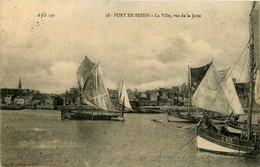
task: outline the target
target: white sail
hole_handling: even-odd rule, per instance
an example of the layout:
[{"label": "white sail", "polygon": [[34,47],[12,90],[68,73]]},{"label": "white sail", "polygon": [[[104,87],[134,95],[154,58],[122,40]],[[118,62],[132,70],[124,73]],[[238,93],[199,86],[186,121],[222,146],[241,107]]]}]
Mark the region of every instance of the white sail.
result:
[{"label": "white sail", "polygon": [[121,104],[122,106],[123,102],[124,100],[124,107],[129,108],[127,109],[132,109],[132,108],[129,101],[128,94],[127,94],[125,82],[120,80],[119,84],[118,85],[117,92],[118,90],[118,96],[119,104]]},{"label": "white sail", "polygon": [[216,70],[215,69],[213,63],[212,63],[201,82],[194,94],[192,100],[193,104],[198,107],[203,109],[208,110],[214,111],[222,114],[227,115],[231,114],[230,109],[229,111],[230,106],[225,94],[224,90],[221,87]]},{"label": "white sail", "polygon": [[229,74],[228,73],[229,69],[227,69],[225,70],[219,71],[217,72],[221,86],[224,91],[226,97],[229,103],[230,107],[229,112],[231,113],[233,112],[235,114],[244,114],[244,110],[243,109],[240,101],[236,91],[235,86]]},{"label": "white sail", "polygon": [[93,106],[97,108],[105,110],[114,111],[115,109],[111,101],[107,90],[105,86],[101,69],[99,65],[92,62],[86,57],[85,57],[77,73],[79,85],[82,93],[82,101],[86,104]]}]

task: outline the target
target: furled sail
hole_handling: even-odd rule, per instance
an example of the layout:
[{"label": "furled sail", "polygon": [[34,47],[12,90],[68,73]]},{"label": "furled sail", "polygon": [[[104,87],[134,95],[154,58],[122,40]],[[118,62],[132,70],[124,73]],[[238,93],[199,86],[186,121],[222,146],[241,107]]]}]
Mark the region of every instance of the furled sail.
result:
[{"label": "furled sail", "polygon": [[227,70],[218,71],[217,74],[219,78],[219,81],[223,90],[224,90],[225,95],[228,101],[230,106],[229,113],[240,114],[244,114],[244,110],[243,109],[236,91],[235,86],[229,74],[228,73],[229,69],[225,69]]},{"label": "furled sail", "polygon": [[92,62],[86,56],[78,70],[77,75],[78,76],[78,80],[82,95],[82,99],[83,103],[93,106],[97,108],[105,110],[114,111],[115,109],[111,101],[107,90],[104,84],[103,77],[101,69],[99,65]]},{"label": "furled sail", "polygon": [[211,64],[210,62],[209,64],[207,64],[203,66],[195,68],[190,68],[190,76],[191,82],[190,80],[191,84],[190,82],[191,86],[190,84],[191,88],[191,94],[195,94],[194,93],[202,80],[205,75]]},{"label": "furled sail", "polygon": [[255,90],[254,92],[255,96],[254,98],[256,103],[260,105],[260,66],[259,49],[259,44],[260,46],[259,39],[260,41],[259,32],[259,2],[255,2],[253,6],[252,10],[250,14],[250,36],[254,36],[252,43],[254,44],[253,52],[255,64],[255,68],[253,69],[255,74]]},{"label": "furled sail", "polygon": [[260,70],[258,70],[257,73],[256,77],[255,90],[255,99],[256,103],[260,105]]},{"label": "furled sail", "polygon": [[231,114],[229,109],[230,107],[229,103],[225,95],[224,89],[221,88],[221,85],[219,81],[217,73],[214,67],[213,63],[212,62],[206,73],[204,77],[200,83],[193,96],[192,99],[193,104],[198,107],[203,109],[208,110],[214,111],[222,114],[227,115]]},{"label": "furled sail", "polygon": [[118,85],[117,92],[118,90],[118,96],[119,104],[121,104],[122,106],[124,100],[124,107],[129,108],[127,109],[132,109],[132,108],[129,101],[128,94],[127,94],[125,82],[122,80],[121,79]]}]

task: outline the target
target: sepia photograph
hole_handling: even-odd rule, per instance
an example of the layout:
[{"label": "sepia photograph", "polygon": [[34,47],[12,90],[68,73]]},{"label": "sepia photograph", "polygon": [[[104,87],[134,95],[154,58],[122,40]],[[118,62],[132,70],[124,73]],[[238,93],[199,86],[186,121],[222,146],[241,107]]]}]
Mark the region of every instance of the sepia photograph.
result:
[{"label": "sepia photograph", "polygon": [[187,167],[253,167],[260,166],[260,108],[259,1],[184,1],[162,0],[35,0],[0,0],[0,158],[0,166],[7,167]]}]

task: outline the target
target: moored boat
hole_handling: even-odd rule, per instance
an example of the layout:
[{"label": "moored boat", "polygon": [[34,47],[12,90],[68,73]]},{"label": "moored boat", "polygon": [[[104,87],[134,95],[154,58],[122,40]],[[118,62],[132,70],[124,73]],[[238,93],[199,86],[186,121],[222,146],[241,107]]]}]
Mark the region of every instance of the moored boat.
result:
[{"label": "moored boat", "polygon": [[[251,135],[246,138],[246,134],[235,133],[228,130],[225,123],[221,124],[220,123],[216,124],[205,115],[201,122],[199,124],[197,130],[197,147],[199,151],[207,151],[215,153],[234,155],[238,155],[251,154],[256,148],[256,144],[255,139],[253,139]],[[217,73],[214,67],[213,62],[211,67],[203,79],[193,97],[193,103],[198,107],[205,109],[214,111],[224,115],[229,115],[230,109],[230,105],[228,100],[222,87],[218,79]]]},{"label": "moored boat", "polygon": [[222,132],[222,134],[215,131],[207,127],[199,126],[198,128],[197,145],[198,151],[204,151],[221,154],[232,155],[239,155],[254,154],[256,150],[256,143],[254,140],[240,139],[240,136],[227,132],[226,134]]}]

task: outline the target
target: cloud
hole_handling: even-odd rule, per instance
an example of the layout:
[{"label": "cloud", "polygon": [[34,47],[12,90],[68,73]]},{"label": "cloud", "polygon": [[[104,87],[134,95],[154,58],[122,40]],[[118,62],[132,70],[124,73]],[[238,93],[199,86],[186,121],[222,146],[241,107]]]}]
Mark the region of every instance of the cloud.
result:
[{"label": "cloud", "polygon": [[[71,87],[77,86],[76,72],[86,53],[93,62],[101,61],[100,65],[102,69],[105,81],[109,88],[115,88],[120,78],[125,79],[127,86],[133,88],[142,88],[163,87],[169,85],[177,85],[187,81],[187,65],[194,67],[203,65],[214,59],[215,65],[219,69],[231,66],[241,53],[241,49],[246,43],[248,39],[248,13],[252,3],[239,2],[229,3],[216,2],[206,3],[193,3],[189,2],[175,3],[162,2],[159,6],[157,2],[133,2],[114,2],[108,5],[104,2],[69,1],[62,2],[58,1],[38,2],[1,2],[0,53],[0,87],[17,87],[19,78],[22,78],[24,88],[36,89],[45,92],[63,92]],[[114,12],[137,12],[200,13],[202,18],[195,20],[180,19],[152,18],[106,18],[105,13]],[[37,17],[38,12],[55,13],[55,18],[41,18]]]},{"label": "cloud", "polygon": [[187,50],[189,46],[187,45],[186,41],[181,38],[176,38],[171,41],[170,42],[171,46],[165,49],[162,53],[158,54],[158,61],[159,59],[162,63],[166,63],[174,61],[179,61],[184,58],[185,58],[185,54],[189,53],[188,52],[188,50]]},{"label": "cloud", "polygon": [[177,85],[181,85],[183,80],[183,78],[181,77],[177,77],[175,78],[170,78],[166,80],[158,80],[150,82],[139,84],[141,85],[133,85],[129,88],[135,89],[133,88],[137,88],[141,90],[146,90],[153,89],[161,87],[171,88],[173,86]]},{"label": "cloud", "polygon": [[[52,91],[57,93],[58,92],[63,92],[64,90],[68,90],[70,87],[77,86],[77,79],[76,74],[78,67],[78,65],[72,62],[68,62],[61,60],[63,61],[56,62],[49,68],[50,72],[50,74],[48,74],[45,72],[40,73],[37,75],[42,75],[38,82],[41,83],[42,81],[42,89],[44,92],[48,92]],[[54,90],[52,89],[55,88]]]}]

